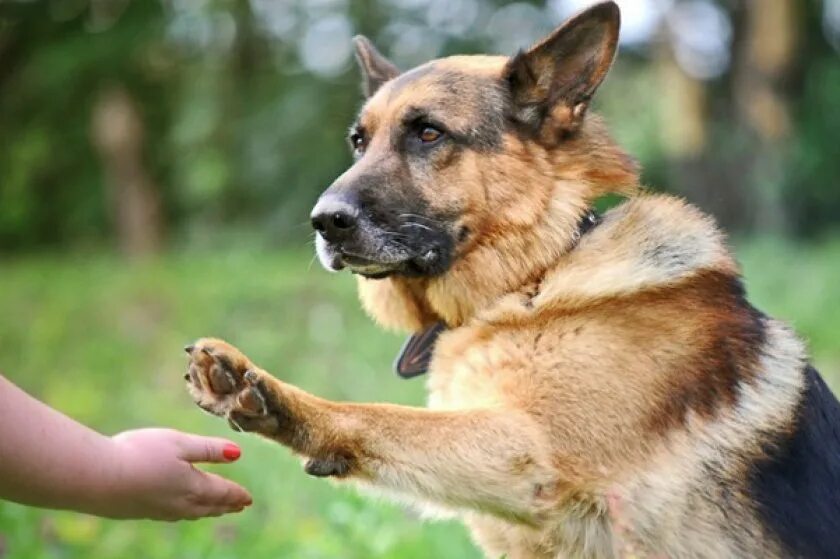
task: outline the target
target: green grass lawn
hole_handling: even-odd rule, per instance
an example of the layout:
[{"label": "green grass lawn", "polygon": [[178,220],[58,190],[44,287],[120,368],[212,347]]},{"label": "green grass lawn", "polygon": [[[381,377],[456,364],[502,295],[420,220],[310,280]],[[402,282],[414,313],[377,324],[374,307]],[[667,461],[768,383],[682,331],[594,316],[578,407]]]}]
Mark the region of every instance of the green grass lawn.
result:
[{"label": "green grass lawn", "polygon": [[[235,250],[222,253],[180,253],[144,263],[127,264],[109,255],[38,257],[0,261],[0,371],[33,394],[78,419],[108,433],[135,427],[159,425],[230,437],[243,445],[243,457],[237,464],[216,468],[250,488],[256,504],[241,515],[188,523],[114,522],[71,513],[44,512],[0,501],[0,558],[28,559],[51,558],[316,558],[378,558],[479,557],[458,524],[426,524],[397,506],[357,496],[352,490],[304,475],[300,463],[279,446],[229,431],[224,423],[199,412],[187,396],[181,380],[187,362],[181,346],[198,337],[211,334],[229,340],[271,372],[319,395],[333,399],[423,404],[423,380],[401,381],[389,369],[402,338],[381,332],[360,312],[350,276],[326,274],[305,252],[257,253]],[[767,241],[746,243],[739,249],[752,299],[762,310],[791,322],[809,341],[817,364],[832,385],[840,388],[840,287],[840,239],[815,245],[797,246]]]}]

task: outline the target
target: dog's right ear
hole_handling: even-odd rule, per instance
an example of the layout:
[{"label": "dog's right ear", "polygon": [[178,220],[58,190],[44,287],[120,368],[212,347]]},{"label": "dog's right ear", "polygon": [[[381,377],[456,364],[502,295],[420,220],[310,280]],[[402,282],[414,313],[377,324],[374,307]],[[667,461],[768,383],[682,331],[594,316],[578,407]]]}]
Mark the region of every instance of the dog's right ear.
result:
[{"label": "dog's right ear", "polygon": [[503,76],[510,88],[515,119],[532,130],[548,132],[546,124],[555,132],[572,132],[579,127],[591,98],[609,70],[617,49],[620,21],[619,7],[612,0],[595,5],[573,16],[542,41],[511,58],[504,69]]},{"label": "dog's right ear", "polygon": [[364,94],[368,97],[372,96],[383,84],[401,74],[397,67],[382,55],[365,36],[358,35],[353,39],[355,50],[356,58],[363,74],[363,88]]}]

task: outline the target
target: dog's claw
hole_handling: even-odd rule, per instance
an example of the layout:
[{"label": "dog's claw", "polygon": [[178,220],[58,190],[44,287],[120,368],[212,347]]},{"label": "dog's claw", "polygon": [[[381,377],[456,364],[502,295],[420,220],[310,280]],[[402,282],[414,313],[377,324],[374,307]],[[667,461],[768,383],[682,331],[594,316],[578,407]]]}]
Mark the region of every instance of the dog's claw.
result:
[{"label": "dog's claw", "polygon": [[231,429],[238,432],[242,432],[244,430],[230,417],[228,417],[227,420],[229,425]]}]

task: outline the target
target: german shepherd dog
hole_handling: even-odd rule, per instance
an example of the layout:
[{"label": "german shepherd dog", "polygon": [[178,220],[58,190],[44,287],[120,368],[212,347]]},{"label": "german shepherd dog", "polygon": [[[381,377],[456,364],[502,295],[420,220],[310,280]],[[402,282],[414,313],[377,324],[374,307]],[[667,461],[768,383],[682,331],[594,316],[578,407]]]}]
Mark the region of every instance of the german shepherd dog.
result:
[{"label": "german shepherd dog", "polygon": [[[586,109],[614,59],[619,31],[619,9],[608,1],[579,13],[531,48],[512,56],[452,56],[401,73],[362,36],[354,40],[367,98],[349,137],[356,162],[323,193],[312,213],[318,255],[325,268],[354,272],[363,307],[382,326],[414,333],[397,367],[405,376],[427,371],[428,408],[326,401],[268,375],[225,341],[204,338],[189,347],[188,387],[199,406],[230,421],[235,428],[262,434],[304,457],[306,473],[356,482],[428,510],[461,517],[488,558],[615,558],[631,547],[635,556],[682,558],[840,558],[840,405],[808,361],[805,346],[787,327],[748,304],[736,264],[713,220],[678,198],[642,192],[634,162],[609,137],[601,120]],[[598,219],[589,210],[595,198],[617,192],[628,198]]]}]

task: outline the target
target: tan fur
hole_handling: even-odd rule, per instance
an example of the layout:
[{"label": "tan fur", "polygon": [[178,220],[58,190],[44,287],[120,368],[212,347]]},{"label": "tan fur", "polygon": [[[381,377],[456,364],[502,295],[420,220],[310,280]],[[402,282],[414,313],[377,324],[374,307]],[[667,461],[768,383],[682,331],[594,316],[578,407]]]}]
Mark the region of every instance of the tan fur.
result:
[{"label": "tan fur", "polygon": [[[634,163],[611,141],[598,117],[561,104],[548,120],[582,119],[575,135],[557,143],[545,124],[537,142],[507,130],[500,151],[464,152],[455,163],[439,163],[422,190],[435,209],[458,208],[460,223],[472,232],[446,274],[429,278],[358,279],[363,308],[382,326],[413,332],[441,319],[450,327],[438,340],[428,376],[428,409],[390,405],[327,402],[273,378],[222,341],[202,339],[192,351],[191,390],[202,407],[284,444],[308,459],[307,472],[347,479],[439,514],[461,516],[488,557],[516,559],[613,558],[615,545],[607,497],[617,494],[624,504],[622,513],[639,550],[660,557],[781,557],[780,548],[762,528],[745,493],[731,495],[726,515],[703,465],[718,464],[718,476],[732,487],[743,487],[746,463],[760,455],[764,436],[787,429],[802,388],[803,345],[782,325],[770,321],[761,348],[749,336],[751,316],[738,308],[729,285],[739,271],[712,219],[677,198],[640,192]],[[419,76],[408,88],[385,82],[365,105],[359,121],[373,134],[368,156],[374,160],[387,150],[389,133],[407,107],[421,100],[437,105],[453,121],[459,117],[432,77]],[[435,64],[480,78],[501,76],[509,59],[497,57],[454,57]],[[576,225],[593,200],[612,191],[631,198],[605,215],[603,223],[579,240]],[[717,346],[731,342],[736,360],[722,363]],[[735,520],[742,529],[736,538],[724,527]],[[363,172],[355,165],[340,181]]]}]

